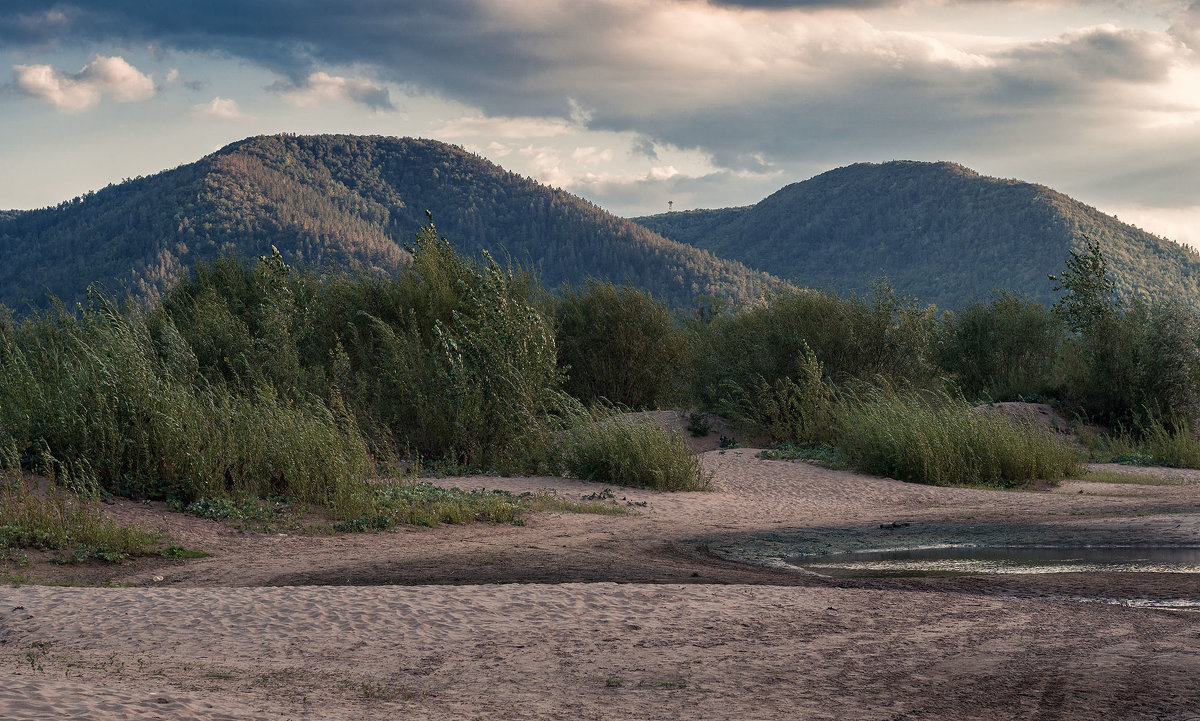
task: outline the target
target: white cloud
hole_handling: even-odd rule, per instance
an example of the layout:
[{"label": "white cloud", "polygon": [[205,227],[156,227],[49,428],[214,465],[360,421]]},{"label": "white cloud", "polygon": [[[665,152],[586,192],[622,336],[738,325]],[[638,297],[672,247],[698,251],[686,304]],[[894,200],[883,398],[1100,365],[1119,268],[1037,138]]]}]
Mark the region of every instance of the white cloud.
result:
[{"label": "white cloud", "polygon": [[543,138],[558,136],[567,133],[571,128],[570,124],[561,119],[532,117],[500,117],[467,116],[451,119],[433,132],[439,137],[446,139],[456,139],[470,137],[484,137],[514,139]]},{"label": "white cloud", "polygon": [[229,120],[236,120],[246,117],[239,108],[235,100],[217,96],[207,103],[198,104],[192,107],[191,114],[198,116],[206,116]]},{"label": "white cloud", "polygon": [[598,165],[612,162],[613,158],[613,153],[611,149],[600,149],[593,146],[587,146],[585,147],[576,147],[572,154],[572,159],[582,164],[589,165]]},{"label": "white cloud", "polygon": [[123,102],[133,102],[147,99],[155,95],[157,89],[152,79],[120,57],[106,57],[97,55],[93,61],[74,74],[67,74],[49,65],[14,65],[16,87],[27,94],[48,101],[62,112],[78,112],[94,106],[99,103],[103,95],[108,94]]},{"label": "white cloud", "polygon": [[302,85],[274,85],[271,89],[282,93],[286,101],[299,107],[313,108],[322,106],[331,101],[344,101],[358,103],[378,111],[395,110],[389,91],[386,87],[365,78],[348,78],[340,76],[334,76],[324,72],[315,72],[310,74]]},{"label": "white cloud", "polygon": [[1131,204],[1106,206],[1100,209],[1115,216],[1120,220],[1140,228],[1146,231],[1200,249],[1200,205],[1187,207],[1165,208]]},{"label": "white cloud", "polygon": [[176,68],[171,68],[168,72],[166,76],[166,84],[172,84],[177,81],[180,75],[180,71]]}]

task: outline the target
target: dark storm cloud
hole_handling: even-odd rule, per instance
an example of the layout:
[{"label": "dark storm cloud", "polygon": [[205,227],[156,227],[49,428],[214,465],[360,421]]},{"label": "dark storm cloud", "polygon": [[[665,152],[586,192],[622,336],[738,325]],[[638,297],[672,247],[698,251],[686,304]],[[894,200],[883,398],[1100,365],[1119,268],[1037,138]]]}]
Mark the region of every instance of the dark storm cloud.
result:
[{"label": "dark storm cloud", "polygon": [[752,9],[783,9],[838,8],[857,9],[895,6],[905,4],[904,0],[710,0],[710,4],[715,6],[738,7]]},{"label": "dark storm cloud", "polygon": [[[254,61],[301,85],[318,65],[363,63],[378,68],[382,76],[394,81],[415,83],[465,99],[486,91],[501,94],[512,85],[505,79],[528,77],[541,63],[520,50],[520,33],[507,29],[493,31],[475,20],[482,14],[476,3],[465,0],[346,0],[336,3],[319,0],[214,0],[187,3],[110,0],[58,4],[47,10],[45,4],[31,0],[9,0],[0,11],[0,46],[38,46],[53,42],[68,46],[117,41],[145,42],[182,50],[218,52]],[[561,99],[551,108],[556,112],[566,112]]]},{"label": "dark storm cloud", "polygon": [[1105,27],[1074,34],[1058,40],[1036,43],[1014,51],[1010,55],[1024,74],[1061,79],[1070,82],[1112,80],[1131,82],[1153,82],[1163,80],[1177,59],[1168,37],[1158,33]]},{"label": "dark storm cloud", "polygon": [[[934,154],[981,145],[1069,142],[1080,132],[1115,122],[1123,96],[1111,87],[1160,83],[1180,58],[1182,38],[1200,15],[1199,5],[1177,21],[1171,35],[1103,27],[973,56],[911,34],[881,32],[859,18],[836,13],[792,13],[769,22],[700,2],[654,3],[644,0],[608,3],[489,3],[482,0],[343,0],[220,0],[186,3],[147,3],[142,0],[98,0],[52,6],[29,0],[8,0],[0,11],[0,44],[13,46],[138,41],[168,48],[213,52],[252,60],[286,77],[278,88],[303,93],[319,69],[335,63],[372,68],[375,78],[414,85],[472,105],[492,115],[569,117],[576,102],[587,127],[638,133],[635,151],[651,156],[656,144],[707,151],[719,167],[758,175],[795,159]],[[797,2],[746,0],[722,5],[796,10],[899,4],[890,2]],[[376,109],[392,106],[382,85],[344,87],[344,95]],[[706,28],[721,22],[714,35],[688,36],[689,27]]]}]

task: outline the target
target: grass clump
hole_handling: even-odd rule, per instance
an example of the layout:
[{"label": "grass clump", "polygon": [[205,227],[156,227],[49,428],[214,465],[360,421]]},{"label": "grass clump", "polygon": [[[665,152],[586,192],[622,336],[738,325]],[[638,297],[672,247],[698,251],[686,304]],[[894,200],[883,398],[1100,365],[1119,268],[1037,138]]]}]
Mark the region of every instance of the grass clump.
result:
[{"label": "grass clump", "polygon": [[1136,466],[1163,466],[1181,468],[1200,468],[1200,444],[1190,426],[1185,424],[1170,426],[1155,417],[1136,433],[1124,431],[1108,436],[1096,434],[1084,435],[1083,440],[1093,460]]},{"label": "grass clump", "polygon": [[1052,433],[1028,423],[1016,423],[1003,416],[978,411],[959,397],[937,391],[901,391],[885,385],[848,398],[839,406],[839,448],[860,471],[893,478],[937,485],[972,485],[1011,486],[1027,480],[1057,480],[1080,473],[1080,460],[1076,451]]},{"label": "grass clump", "polygon": [[379,484],[374,488],[371,509],[363,515],[334,524],[334,530],[340,532],[378,531],[402,524],[435,527],[444,524],[465,524],[475,522],[522,525],[524,513],[556,510],[574,512],[610,514],[624,513],[625,509],[611,502],[579,502],[562,499],[552,490],[515,494],[504,490],[464,489],[437,486],[425,481],[420,482]]},{"label": "grass clump", "polygon": [[695,491],[711,489],[711,480],[681,437],[652,422],[631,420],[612,409],[599,408],[585,414],[567,433],[562,450],[562,462],[572,476],[585,480],[624,486],[646,487],[661,491]]},{"label": "grass clump", "polygon": [[814,445],[804,446],[785,442],[776,444],[773,448],[763,450],[758,453],[758,457],[771,460],[805,460],[812,461],[829,468],[837,470],[848,468],[853,465],[850,459],[836,447],[825,445]]},{"label": "grass clump", "polygon": [[[10,466],[4,469],[0,463],[0,549],[32,548],[59,551],[59,558],[67,560],[99,559],[113,564],[132,556],[154,553],[159,544],[159,535],[135,526],[121,526],[101,510],[96,496],[81,495],[53,485],[44,493],[38,492],[31,480],[23,478]],[[10,444],[8,457],[12,459],[12,448]]]},{"label": "grass clump", "polygon": [[1160,486],[1179,485],[1179,482],[1153,476],[1135,473],[1126,473],[1114,471],[1089,471],[1078,476],[1075,480],[1100,483],[1123,484]]}]

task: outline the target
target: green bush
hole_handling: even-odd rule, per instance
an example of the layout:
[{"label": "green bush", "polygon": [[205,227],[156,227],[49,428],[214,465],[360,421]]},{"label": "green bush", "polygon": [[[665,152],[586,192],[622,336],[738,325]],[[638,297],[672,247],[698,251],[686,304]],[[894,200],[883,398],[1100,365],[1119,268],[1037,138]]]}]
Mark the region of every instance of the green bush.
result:
[{"label": "green bush", "polygon": [[559,367],[565,372],[565,390],[584,404],[605,401],[636,409],[657,408],[674,390],[686,351],[686,340],[666,305],[653,299],[650,295],[630,286],[619,287],[591,279],[583,289],[564,288],[561,297],[554,305],[555,328]]},{"label": "green bush", "polygon": [[1067,406],[1085,417],[1113,428],[1148,428],[1156,420],[1170,426],[1190,425],[1200,416],[1200,324],[1194,311],[1173,303],[1148,304],[1136,302],[1096,317],[1068,345],[1068,370],[1064,398]]},{"label": "green bush", "polygon": [[650,421],[634,421],[613,410],[602,408],[583,414],[566,434],[561,452],[564,465],[571,475],[584,480],[624,486],[646,487],[661,491],[710,490],[711,479],[704,473],[698,457],[693,454],[681,437]]},{"label": "green bush", "polygon": [[885,385],[848,398],[838,407],[839,435],[838,449],[860,470],[872,474],[937,485],[1009,485],[1033,479],[1056,480],[1080,472],[1079,454],[1050,431],[1028,423],[1015,422],[1002,415],[986,413],[942,391],[900,391]]},{"label": "green bush", "polygon": [[896,295],[887,285],[880,284],[871,298],[840,298],[830,293],[790,289],[773,292],[762,304],[738,313],[718,316],[711,323],[696,328],[694,391],[703,407],[714,410],[744,401],[738,395],[756,395],[764,383],[771,387],[784,378],[803,386],[809,370],[809,350],[821,365],[826,379],[836,387],[883,377],[897,384],[928,385],[935,382],[938,372],[932,361],[932,352],[940,341],[941,329],[934,307],[923,308]]},{"label": "green bush", "polygon": [[730,383],[716,410],[738,423],[766,434],[777,442],[804,445],[830,443],[834,437],[834,392],[824,377],[822,365],[811,350],[805,347],[803,360],[797,363],[798,378],[785,376],[770,382],[762,378],[747,392]]},{"label": "green bush", "polygon": [[1061,358],[1067,330],[1058,317],[1041,304],[1007,292],[1000,292],[988,303],[975,303],[946,319],[946,342],[937,355],[939,364],[954,380],[967,397],[999,401],[1052,396],[1061,385]]}]

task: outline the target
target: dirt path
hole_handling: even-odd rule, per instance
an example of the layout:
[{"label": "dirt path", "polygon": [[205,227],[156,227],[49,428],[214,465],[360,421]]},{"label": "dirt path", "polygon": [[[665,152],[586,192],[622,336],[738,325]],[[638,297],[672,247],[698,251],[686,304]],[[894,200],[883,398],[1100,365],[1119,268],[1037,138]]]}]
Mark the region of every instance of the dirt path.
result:
[{"label": "dirt path", "polygon": [[[377,718],[404,714],[424,718],[1173,718],[1200,718],[1200,615],[1066,600],[1075,596],[1110,595],[1197,598],[1200,586],[1190,574],[1054,574],[1050,576],[825,580],[728,560],[807,535],[896,533],[880,524],[974,524],[1017,536],[1033,526],[1063,535],[1152,543],[1200,544],[1200,473],[1177,471],[1166,486],[1071,482],[1047,492],[1004,492],[919,486],[797,463],[757,459],[750,448],[703,454],[717,491],[673,494],[618,490],[619,497],[648,504],[627,517],[553,513],[530,516],[525,526],[478,525],[326,537],[245,533],[148,505],[117,502],[113,515],[166,529],[181,544],[215,554],[186,564],[155,559],[114,567],[32,567],[24,571],[135,585],[131,588],[3,587],[0,592],[0,718]],[[527,490],[553,486],[561,495],[590,494],[600,487],[561,478],[469,478],[439,480],[449,485]]]}]

